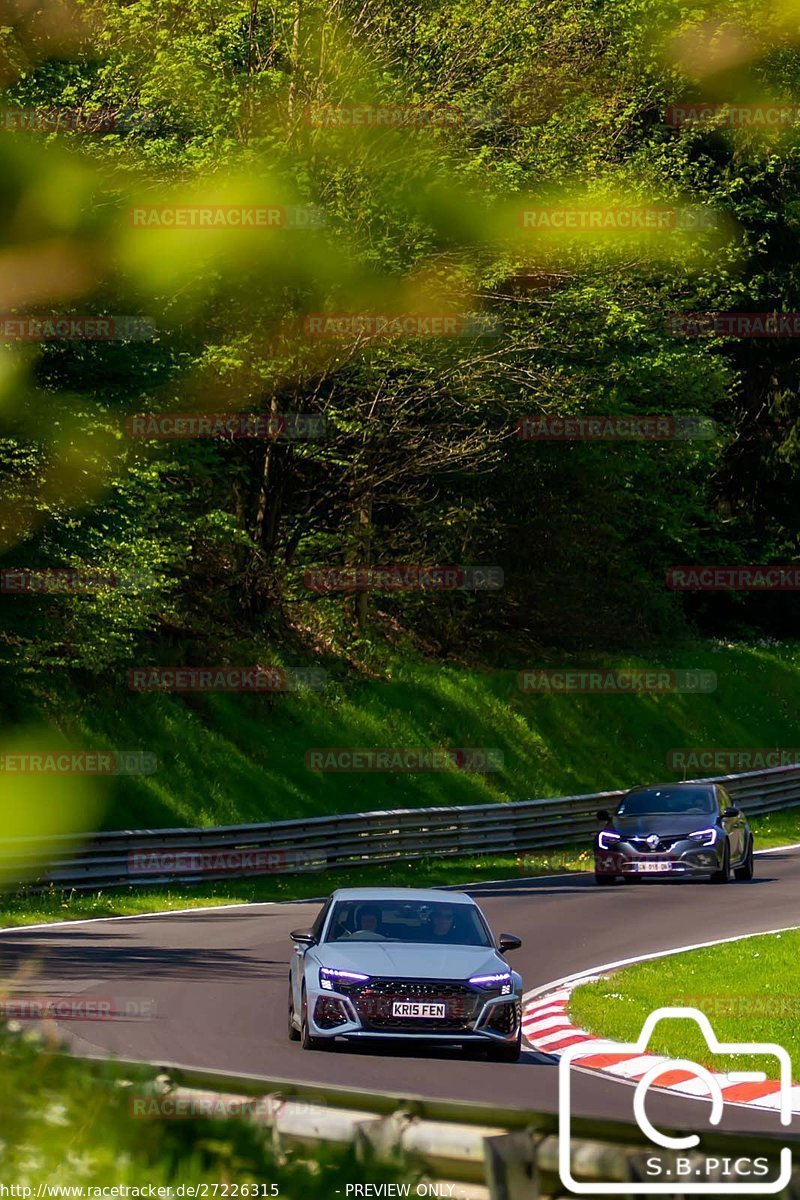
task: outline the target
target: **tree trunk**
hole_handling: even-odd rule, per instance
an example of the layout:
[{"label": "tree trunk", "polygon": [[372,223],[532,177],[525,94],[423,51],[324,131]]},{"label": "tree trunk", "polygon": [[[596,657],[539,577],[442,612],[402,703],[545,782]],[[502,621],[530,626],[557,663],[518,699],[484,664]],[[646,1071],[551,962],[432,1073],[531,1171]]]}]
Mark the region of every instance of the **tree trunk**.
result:
[{"label": "tree trunk", "polygon": [[297,0],[294,17],[292,31],[291,66],[291,74],[288,95],[288,115],[290,129],[293,129],[294,123],[297,87],[297,79],[299,68],[299,50],[301,25],[303,10],[303,0]]},{"label": "tree trunk", "polygon": [[[256,516],[253,537],[255,545],[266,552],[268,557],[272,556],[277,538],[279,495],[279,488],[276,478],[278,468],[277,455],[278,449],[272,437],[268,443],[264,453],[263,465],[259,487]],[[274,396],[270,403],[270,420],[271,424],[278,420],[278,400]]]},{"label": "tree trunk", "polygon": [[[354,559],[352,565],[365,569],[372,566],[372,535],[373,491],[372,480],[369,476],[364,482],[355,499],[353,551]],[[353,599],[353,618],[361,633],[366,629],[369,615],[369,592],[366,587],[355,592]]]}]

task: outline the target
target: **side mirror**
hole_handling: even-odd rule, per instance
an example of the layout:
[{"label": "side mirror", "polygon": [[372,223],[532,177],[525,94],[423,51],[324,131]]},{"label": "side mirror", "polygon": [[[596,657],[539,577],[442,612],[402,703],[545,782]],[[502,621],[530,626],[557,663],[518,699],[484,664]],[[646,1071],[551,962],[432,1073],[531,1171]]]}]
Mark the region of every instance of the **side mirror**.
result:
[{"label": "side mirror", "polygon": [[290,936],[291,940],[297,944],[309,946],[315,944],[316,940],[310,929],[291,931]]},{"label": "side mirror", "polygon": [[521,947],[522,943],[521,939],[517,936],[504,933],[499,936],[497,946],[498,952],[502,955],[509,951],[517,949]]},{"label": "side mirror", "polygon": [[596,818],[599,822],[607,824],[611,822],[612,819],[610,814],[607,810],[603,809],[596,812]]},{"label": "side mirror", "polygon": [[742,815],[740,810],[734,806],[729,806],[723,811],[722,816],[727,819],[737,817]]}]

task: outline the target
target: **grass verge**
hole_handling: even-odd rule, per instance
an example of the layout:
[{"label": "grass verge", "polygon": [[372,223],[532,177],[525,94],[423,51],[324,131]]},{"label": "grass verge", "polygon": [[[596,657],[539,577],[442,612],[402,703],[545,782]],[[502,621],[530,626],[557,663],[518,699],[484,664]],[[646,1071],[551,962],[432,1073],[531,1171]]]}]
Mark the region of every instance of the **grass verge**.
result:
[{"label": "grass verge", "polygon": [[171,1119],[159,1110],[155,1098],[140,1085],[120,1086],[108,1069],[99,1064],[90,1068],[78,1060],[59,1055],[29,1037],[12,1034],[0,1027],[0,1117],[2,1166],[6,1182],[19,1188],[15,1195],[36,1195],[39,1185],[68,1186],[91,1196],[90,1187],[169,1188],[209,1185],[198,1195],[269,1196],[271,1184],[282,1197],[327,1200],[351,1183],[412,1181],[412,1188],[422,1173],[406,1164],[357,1157],[354,1151],[322,1146],[310,1152],[276,1150],[269,1141],[269,1131],[242,1119],[198,1116]]},{"label": "grass verge", "polygon": [[[800,1078],[800,994],[797,988],[797,964],[800,953],[800,930],[779,934],[758,936],[635,965],[616,972],[608,979],[581,986],[573,993],[569,1012],[574,1023],[598,1036],[626,1042],[636,1041],[646,1017],[656,1008],[667,1005],[695,1007],[707,1015],[718,1039],[723,1042],[774,1042],[786,1048],[793,1062],[793,1080]],[[696,1023],[690,1020],[659,1022],[648,1048],[654,1053],[689,1059],[718,1071],[765,1071],[770,1078],[778,1078],[778,1062],[773,1056],[734,1055],[712,1056]],[[787,924],[793,915],[787,912]]]},{"label": "grass verge", "polygon": [[37,895],[0,896],[0,926],[13,926],[49,921],[125,915],[244,902],[287,901],[311,899],[327,895],[336,888],[355,886],[412,886],[421,887],[454,886],[498,879],[509,879],[568,870],[588,870],[589,858],[587,852],[576,848],[533,857],[504,858],[500,857],[435,859],[284,876],[264,876],[248,879],[164,888],[119,890],[105,893],[64,893],[53,891]]},{"label": "grass verge", "polygon": [[[341,659],[325,660],[330,680],[322,690],[275,695],[130,693],[123,685],[82,695],[64,683],[29,709],[7,713],[1,750],[14,753],[27,725],[40,724],[39,746],[50,750],[57,734],[77,749],[148,751],[158,759],[158,769],[150,775],[111,776],[97,786],[98,821],[108,829],[242,823],[367,810],[475,803],[583,793],[681,777],[667,762],[668,753],[693,748],[800,746],[800,643],[755,646],[706,642],[649,657],[582,660],[576,666],[712,670],[717,681],[713,692],[537,693],[520,690],[519,673],[529,668],[571,665],[560,660],[517,661],[505,668],[470,669],[407,656],[389,656],[358,673]],[[499,751],[499,769],[483,773],[456,769],[382,773],[312,770],[305,765],[308,750],[328,747],[409,748],[482,747]],[[41,796],[30,796],[34,808],[46,803],[50,781],[42,776]]]}]

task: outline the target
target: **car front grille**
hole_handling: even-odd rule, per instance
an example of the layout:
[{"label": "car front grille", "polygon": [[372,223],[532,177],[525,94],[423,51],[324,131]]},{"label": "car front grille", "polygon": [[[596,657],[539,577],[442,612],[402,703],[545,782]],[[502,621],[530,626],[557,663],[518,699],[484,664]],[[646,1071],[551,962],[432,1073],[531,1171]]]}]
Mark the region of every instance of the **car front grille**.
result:
[{"label": "car front grille", "polygon": [[639,853],[646,854],[662,854],[671,852],[674,846],[679,843],[687,840],[687,834],[679,834],[677,835],[664,835],[659,837],[659,841],[654,845],[648,844],[647,839],[643,837],[632,837],[627,839],[632,848]]},{"label": "car front grille", "polygon": [[[479,1006],[479,998],[474,990],[465,984],[442,981],[376,978],[365,984],[352,985],[341,989],[348,997],[355,1008],[364,1027],[368,1029],[403,1032],[453,1032],[467,1029],[476,1017]],[[392,1006],[395,1001],[419,1001],[445,1004],[445,1018],[417,1017],[398,1017],[393,1015]]]}]

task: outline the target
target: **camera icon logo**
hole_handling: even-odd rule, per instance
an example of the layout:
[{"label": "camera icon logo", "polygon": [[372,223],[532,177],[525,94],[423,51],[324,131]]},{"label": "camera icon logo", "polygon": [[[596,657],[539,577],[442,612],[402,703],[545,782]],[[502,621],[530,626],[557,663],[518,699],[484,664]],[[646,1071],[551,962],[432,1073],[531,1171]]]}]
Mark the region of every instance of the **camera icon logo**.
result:
[{"label": "camera icon logo", "polygon": [[[586,1055],[586,1047],[578,1042],[564,1050],[559,1062],[559,1172],[563,1186],[576,1195],[660,1195],[688,1194],[726,1195],[772,1195],[786,1188],[792,1175],[792,1155],[790,1146],[780,1147],[777,1178],[762,1178],[773,1173],[766,1158],[711,1158],[696,1152],[693,1158],[681,1157],[677,1152],[697,1151],[701,1139],[696,1132],[682,1136],[668,1135],[655,1127],[646,1113],[648,1091],[663,1075],[677,1070],[692,1074],[707,1088],[701,1098],[711,1101],[710,1125],[719,1125],[726,1105],[722,1089],[742,1083],[761,1083],[767,1080],[766,1072],[732,1071],[722,1078],[704,1067],[687,1059],[657,1058],[638,1080],[633,1097],[633,1113],[638,1127],[652,1145],[654,1153],[647,1160],[647,1175],[661,1178],[629,1182],[607,1182],[576,1179],[573,1174],[571,1152],[571,1071],[574,1060]],[[695,1020],[711,1053],[725,1055],[769,1056],[779,1064],[778,1112],[781,1126],[791,1123],[791,1059],[785,1048],[775,1043],[739,1042],[723,1043],[718,1040],[707,1016],[698,1009],[689,1007],[660,1007],[647,1016],[637,1042],[625,1044],[613,1042],[593,1044],[593,1053],[646,1055],[654,1029],[662,1019]]]}]

